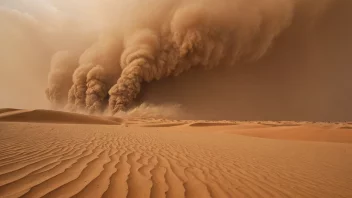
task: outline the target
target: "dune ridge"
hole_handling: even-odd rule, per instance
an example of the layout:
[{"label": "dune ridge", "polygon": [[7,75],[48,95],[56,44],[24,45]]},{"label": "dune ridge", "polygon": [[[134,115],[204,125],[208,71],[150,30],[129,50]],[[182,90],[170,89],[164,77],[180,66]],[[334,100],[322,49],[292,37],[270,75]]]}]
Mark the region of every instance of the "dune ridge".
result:
[{"label": "dune ridge", "polygon": [[55,123],[78,124],[107,124],[114,125],[121,124],[122,119],[110,117],[91,116],[74,113],[56,111],[48,110],[14,110],[0,109],[0,122],[27,122],[50,123]]},{"label": "dune ridge", "polygon": [[236,123],[227,123],[211,122],[198,122],[190,124],[190,126],[195,127],[204,127],[211,126],[209,127],[214,126],[229,126],[236,125]]},{"label": "dune ridge", "polygon": [[18,110],[20,109],[7,108],[3,108],[1,109],[0,110],[0,114],[14,111]]}]

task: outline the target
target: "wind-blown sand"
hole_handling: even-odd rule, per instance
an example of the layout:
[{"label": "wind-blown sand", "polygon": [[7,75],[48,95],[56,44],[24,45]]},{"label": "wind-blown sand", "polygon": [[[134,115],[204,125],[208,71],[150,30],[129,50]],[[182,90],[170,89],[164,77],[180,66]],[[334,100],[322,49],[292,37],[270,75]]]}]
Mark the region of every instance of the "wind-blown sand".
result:
[{"label": "wind-blown sand", "polygon": [[352,124],[348,123],[266,122],[236,122],[182,121],[142,119],[126,120],[104,118],[59,112],[39,110],[30,111],[24,110],[3,111],[0,116],[0,197],[100,197],[133,197],[137,198],[150,197],[310,197],[352,197]]}]

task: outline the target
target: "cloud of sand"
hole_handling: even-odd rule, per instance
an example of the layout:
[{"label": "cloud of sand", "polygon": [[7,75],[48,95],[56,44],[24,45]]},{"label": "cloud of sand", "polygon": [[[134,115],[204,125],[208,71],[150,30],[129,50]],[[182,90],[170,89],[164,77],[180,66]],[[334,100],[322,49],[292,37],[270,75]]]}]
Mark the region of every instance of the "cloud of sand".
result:
[{"label": "cloud of sand", "polygon": [[141,20],[140,28],[130,31],[124,38],[124,50],[121,56],[122,73],[116,84],[110,89],[109,110],[113,113],[127,109],[129,105],[137,96],[141,89],[141,83],[156,80],[170,76],[176,76],[194,67],[209,69],[220,66],[227,65],[232,66],[241,61],[258,59],[266,52],[277,35],[291,24],[294,6],[292,1],[256,1],[252,2],[246,1],[236,1],[229,4],[222,4],[217,1],[197,1],[176,3],[171,9],[162,12],[164,16],[160,16],[147,22]]},{"label": "cloud of sand", "polygon": [[[47,97],[53,107],[63,107],[67,110],[94,114],[105,112],[116,114],[122,111],[130,111],[143,89],[143,84],[183,74],[192,69],[203,69],[207,70],[220,67],[241,67],[247,63],[256,61],[268,54],[278,38],[291,27],[293,21],[303,16],[306,23],[312,26],[329,7],[335,0],[310,1],[306,0],[238,0],[232,1],[198,0],[184,1],[168,0],[164,1],[154,0],[140,0],[124,1],[120,0],[82,1],[37,0],[31,3],[21,0],[17,2],[7,0],[0,4],[0,18],[8,17],[0,23],[7,23],[20,34],[26,33],[25,39],[33,43],[25,43],[16,38],[17,46],[11,40],[12,49],[23,48],[33,49],[37,59],[29,64],[19,60],[18,68],[25,70],[40,71],[39,73],[49,73],[46,89]],[[29,79],[28,74],[23,74],[19,79]],[[38,81],[38,87],[43,85],[42,81]],[[50,65],[48,57],[53,57]],[[7,35],[0,38],[11,37]]]},{"label": "cloud of sand", "polygon": [[[263,56],[270,47],[275,38],[286,28],[290,25],[295,7],[294,2],[285,0],[249,1],[238,0],[233,2],[221,3],[212,0],[194,1],[168,1],[162,2],[151,0],[142,2],[137,0],[126,3],[115,1],[115,8],[112,1],[107,1],[111,11],[117,13],[118,17],[106,10],[106,19],[111,22],[102,34],[107,34],[111,36],[107,42],[101,38],[83,53],[78,67],[73,76],[73,85],[69,93],[68,108],[74,111],[87,111],[91,113],[104,111],[104,100],[109,99],[108,110],[114,114],[128,109],[141,90],[142,83],[160,79],[170,76],[177,76],[194,67],[209,69],[220,66],[232,66],[243,61],[256,60]],[[144,9],[144,6],[149,6],[149,9]],[[110,83],[115,79],[115,84]]]},{"label": "cloud of sand", "polygon": [[126,111],[120,111],[115,114],[115,116],[123,118],[157,118],[178,119],[186,119],[191,118],[191,115],[187,113],[182,109],[181,105],[175,104],[163,104],[153,105],[155,104],[142,103],[141,105],[133,107]]},{"label": "cloud of sand", "polygon": [[50,67],[50,71],[48,75],[48,86],[46,90],[46,96],[53,106],[51,107],[54,109],[59,109],[63,107],[66,103],[68,96],[68,92],[72,84],[72,76],[74,72],[77,67],[77,56],[67,51],[61,51],[56,53],[53,57],[51,61]]}]

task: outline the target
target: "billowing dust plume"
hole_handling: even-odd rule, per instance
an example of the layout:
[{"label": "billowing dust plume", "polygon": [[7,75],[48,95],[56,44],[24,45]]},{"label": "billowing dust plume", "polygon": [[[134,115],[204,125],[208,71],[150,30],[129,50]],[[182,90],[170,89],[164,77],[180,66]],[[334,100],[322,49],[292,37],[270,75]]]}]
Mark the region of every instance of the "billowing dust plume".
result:
[{"label": "billowing dust plume", "polygon": [[121,76],[110,90],[109,108],[112,113],[127,109],[129,104],[136,98],[141,89],[141,83],[164,78],[172,75],[176,76],[194,67],[209,69],[220,66],[232,66],[242,61],[259,59],[266,52],[277,35],[290,25],[294,8],[293,2],[284,0],[271,0],[269,1],[236,1],[222,4],[215,1],[185,2],[170,10],[162,20],[151,21],[152,25],[140,28],[124,36],[124,51],[121,56],[121,66],[123,70]]},{"label": "billowing dust plume", "polygon": [[46,90],[46,95],[48,99],[53,106],[51,107],[55,109],[60,109],[66,104],[68,96],[68,92],[72,84],[72,76],[77,66],[78,59],[77,56],[67,51],[61,51],[56,53],[53,57],[51,61],[50,67],[50,71],[48,77],[48,86]]},{"label": "billowing dust plume", "polygon": [[119,58],[121,51],[121,46],[120,41],[103,35],[100,39],[84,52],[80,58],[78,67],[73,74],[73,84],[68,94],[68,103],[66,108],[71,111],[75,111],[84,112],[85,110],[91,113],[101,113],[104,109],[105,103],[108,96],[108,91],[118,77],[121,71],[119,64]]},{"label": "billowing dust plume", "polygon": [[295,6],[294,1],[282,0],[258,0],[248,1],[240,0],[229,2],[220,2],[212,0],[204,0],[202,1],[173,1],[167,2],[149,1],[150,4],[161,4],[157,6],[152,6],[155,10],[142,11],[138,1],[131,3],[130,9],[126,16],[125,20],[117,20],[120,26],[112,25],[116,29],[109,31],[109,37],[102,37],[82,54],[78,67],[73,74],[73,84],[69,92],[67,108],[72,111],[87,111],[91,113],[102,112],[108,99],[108,109],[112,114],[127,110],[139,93],[143,82],[149,82],[171,76],[177,76],[194,67],[209,69],[220,66],[233,66],[242,62],[257,60],[265,54],[277,36],[291,24]]},{"label": "billowing dust plume", "polygon": [[[206,90],[214,86],[211,92],[207,92],[197,99],[199,105],[206,101],[213,103],[221,103],[221,93],[238,93],[240,99],[249,89],[234,90],[241,84],[235,80],[241,80],[243,71],[251,70],[250,65],[257,71],[271,72],[274,78],[285,78],[285,72],[290,73],[292,70],[284,69],[294,61],[297,52],[305,51],[305,56],[298,57],[304,64],[297,62],[297,69],[301,65],[310,65],[319,56],[317,44],[321,41],[325,43],[331,42],[323,38],[322,23],[328,21],[330,10],[337,4],[348,4],[343,0],[236,0],[230,1],[220,0],[133,0],[129,1],[117,0],[96,1],[92,0],[65,1],[52,0],[52,4],[46,8],[52,16],[47,22],[55,21],[55,23],[46,23],[29,19],[39,19],[34,15],[27,20],[41,28],[39,38],[45,38],[42,51],[57,52],[51,62],[46,93],[49,100],[54,108],[64,108],[69,111],[94,114],[105,113],[118,114],[122,111],[131,112],[135,109],[147,109],[135,106],[148,100],[148,87],[158,82],[165,83],[174,76],[182,80],[188,78],[197,82],[200,86],[191,92],[198,93],[202,89]],[[212,70],[211,74],[222,68],[232,68],[231,73],[224,73],[232,77],[225,82],[221,76],[218,80],[204,77],[201,81],[197,81],[196,76],[205,70]],[[171,86],[160,91],[165,95],[153,99],[157,103],[170,103],[174,101],[159,101],[168,97],[168,93],[176,93]],[[271,58],[276,60],[265,69],[266,65],[260,62]],[[75,40],[79,40],[79,35],[89,38],[75,46]],[[282,61],[285,56],[276,56],[287,51],[289,62]],[[188,89],[192,84],[185,80],[183,89]],[[78,48],[82,52],[78,55],[70,53]],[[295,43],[310,43],[298,47]],[[285,39],[294,41],[285,45]],[[187,97],[181,91],[179,98]],[[5,0],[9,5],[16,6],[9,1]],[[253,82],[263,77],[259,75]],[[72,16],[72,21],[65,21]],[[275,76],[275,71],[282,71]],[[308,59],[311,54],[315,58]],[[308,32],[313,34],[305,37]],[[307,71],[301,68],[302,73]],[[188,77],[189,72],[194,72]],[[277,81],[276,84],[284,84]],[[261,101],[269,101],[265,98]]]}]

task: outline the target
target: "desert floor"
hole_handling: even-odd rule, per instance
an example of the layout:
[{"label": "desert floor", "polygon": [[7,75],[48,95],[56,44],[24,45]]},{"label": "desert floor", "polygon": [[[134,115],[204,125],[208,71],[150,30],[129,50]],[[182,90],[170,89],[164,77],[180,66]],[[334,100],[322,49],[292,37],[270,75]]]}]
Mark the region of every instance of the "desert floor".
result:
[{"label": "desert floor", "polygon": [[216,197],[337,197],[352,197],[352,123],[271,122],[190,121],[147,119],[132,119],[104,118],[60,112],[37,110],[0,109],[0,197],[128,197],[132,198],[155,197],[193,197],[197,198]]}]

